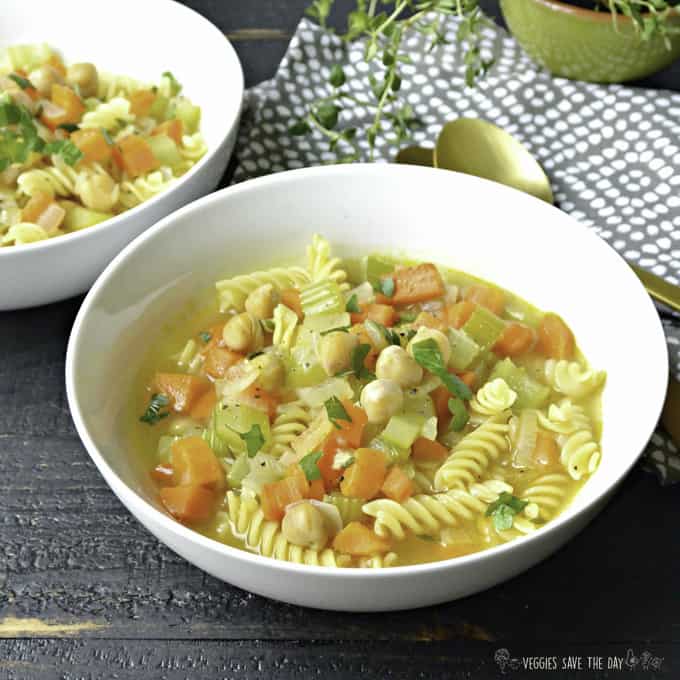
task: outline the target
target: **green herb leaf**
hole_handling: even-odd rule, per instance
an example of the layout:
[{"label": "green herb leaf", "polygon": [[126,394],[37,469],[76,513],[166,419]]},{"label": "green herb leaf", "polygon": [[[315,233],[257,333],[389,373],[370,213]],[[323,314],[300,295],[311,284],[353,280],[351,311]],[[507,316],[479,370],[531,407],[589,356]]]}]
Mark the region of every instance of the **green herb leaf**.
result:
[{"label": "green herb leaf", "polygon": [[458,377],[449,373],[447,369],[437,342],[434,339],[430,338],[425,340],[418,342],[413,345],[413,356],[417,363],[427,370],[441,379],[447,389],[458,398],[464,400],[468,400],[472,397],[472,393],[469,387]]},{"label": "green herb leaf", "polygon": [[176,96],[182,90],[182,86],[176,79],[172,73],[168,71],[162,72],[162,76],[168,78],[170,82],[170,88],[172,96]]},{"label": "green herb leaf", "polygon": [[346,78],[343,70],[341,65],[337,64],[331,68],[329,78],[329,82],[333,87],[338,88],[345,84]]},{"label": "green herb leaf", "polygon": [[523,510],[528,503],[507,492],[505,492],[499,495],[498,499],[489,505],[486,511],[485,516],[493,518],[494,525],[497,531],[504,531],[512,528],[514,516]]},{"label": "green herb leaf", "polygon": [[33,88],[33,86],[29,80],[17,74],[13,73],[8,76],[23,90],[25,90],[29,88]]},{"label": "green herb leaf", "polygon": [[213,334],[208,331],[203,331],[198,334],[202,342],[207,344],[212,339],[212,335]]},{"label": "green herb leaf", "polygon": [[395,290],[395,280],[391,277],[386,277],[381,280],[380,289],[383,294],[388,297],[393,297]]},{"label": "green herb leaf", "polygon": [[356,294],[352,294],[348,300],[346,304],[346,311],[352,313],[360,313],[361,311],[358,302],[358,298]]},{"label": "green herb leaf", "polygon": [[101,128],[101,131],[104,137],[106,142],[109,146],[113,146],[114,145],[114,141],[113,139],[106,128]]},{"label": "green herb leaf", "polygon": [[80,129],[78,125],[73,123],[63,123],[57,126],[58,129],[62,129],[70,133],[74,132]]},{"label": "green herb leaf", "polygon": [[328,398],[324,404],[330,422],[338,429],[342,429],[337,420],[343,420],[351,423],[352,421],[344,406],[336,396]]},{"label": "green herb leaf", "polygon": [[255,456],[260,450],[264,444],[265,440],[260,425],[254,424],[247,433],[239,433],[239,437],[245,442],[248,455],[251,458]]},{"label": "green herb leaf", "polygon": [[321,472],[318,467],[318,461],[323,456],[323,452],[317,451],[308,454],[301,459],[299,463],[308,481],[314,481],[321,478]]},{"label": "green herb leaf", "polygon": [[449,411],[452,415],[452,419],[449,427],[455,432],[462,430],[469,420],[469,414],[465,406],[465,404],[459,397],[453,397],[448,400],[448,407]]},{"label": "green herb leaf", "polygon": [[418,315],[417,311],[405,311],[400,313],[399,319],[400,323],[409,323],[414,322]]},{"label": "green herb leaf", "polygon": [[300,120],[295,123],[289,127],[289,133],[293,136],[302,136],[307,134],[311,132],[311,128],[306,121]]},{"label": "green herb leaf", "polygon": [[316,119],[322,127],[328,130],[332,130],[337,124],[340,111],[340,108],[333,104],[325,103],[318,105],[314,111],[314,115]]},{"label": "green herb leaf", "polygon": [[46,155],[60,155],[69,166],[75,165],[84,155],[80,149],[74,144],[67,140],[58,140],[44,145],[43,153]]},{"label": "green herb leaf", "polygon": [[148,424],[151,425],[155,424],[164,418],[169,416],[169,411],[162,411],[162,409],[170,405],[170,400],[168,396],[162,393],[152,394],[146,410],[139,420]]},{"label": "green herb leaf", "polygon": [[366,356],[368,355],[372,348],[370,344],[360,344],[352,350],[351,357],[352,372],[360,379],[371,379],[375,377],[366,367],[364,363]]}]

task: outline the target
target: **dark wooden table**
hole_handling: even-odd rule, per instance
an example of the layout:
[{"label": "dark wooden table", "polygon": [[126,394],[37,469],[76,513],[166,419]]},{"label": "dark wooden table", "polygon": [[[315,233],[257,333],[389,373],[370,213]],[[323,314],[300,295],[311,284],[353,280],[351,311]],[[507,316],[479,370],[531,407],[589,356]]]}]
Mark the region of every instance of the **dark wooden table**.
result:
[{"label": "dark wooden table", "polygon": [[[654,478],[635,469],[601,515],[563,550],[523,575],[488,591],[454,603],[410,612],[373,615],[349,615],[302,609],[257,597],[209,577],[162,546],[130,516],[105,485],[76,436],[67,407],[63,381],[64,357],[69,331],[82,297],[42,308],[0,314],[0,679],[104,678],[324,678],[496,678],[502,673],[493,656],[506,648],[512,657],[542,657],[536,663],[557,663],[558,670],[505,670],[508,677],[656,677],[680,677],[680,532],[678,528],[680,488],[661,488]],[[248,85],[272,75],[308,0],[191,0],[191,4],[229,34],[242,58]],[[680,88],[679,66],[641,84]],[[641,659],[634,671],[606,670],[611,657],[632,658]],[[561,670],[563,657],[580,656],[583,671]],[[659,671],[642,668],[645,653],[661,659]],[[602,670],[587,670],[588,656],[602,657]],[[497,15],[494,2],[483,4]]]}]

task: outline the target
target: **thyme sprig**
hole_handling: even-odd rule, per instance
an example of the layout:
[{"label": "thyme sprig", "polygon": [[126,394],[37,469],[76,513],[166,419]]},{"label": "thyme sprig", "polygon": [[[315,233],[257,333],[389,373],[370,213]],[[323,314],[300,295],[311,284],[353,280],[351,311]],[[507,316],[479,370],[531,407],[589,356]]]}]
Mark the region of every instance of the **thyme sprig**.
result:
[{"label": "thyme sprig", "polygon": [[598,0],[598,5],[612,13],[612,20],[614,28],[618,30],[618,17],[622,15],[631,18],[636,31],[643,41],[647,41],[656,36],[661,36],[666,43],[666,47],[670,49],[670,36],[680,34],[680,23],[670,21],[671,16],[677,13],[680,8],[680,4],[677,0],[673,1],[661,0]]}]

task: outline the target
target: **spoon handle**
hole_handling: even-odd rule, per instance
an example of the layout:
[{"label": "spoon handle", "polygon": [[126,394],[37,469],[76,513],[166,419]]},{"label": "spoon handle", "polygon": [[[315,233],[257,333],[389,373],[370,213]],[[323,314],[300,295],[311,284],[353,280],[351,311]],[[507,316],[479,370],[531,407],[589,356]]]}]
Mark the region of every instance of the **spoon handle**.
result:
[{"label": "spoon handle", "polygon": [[680,287],[672,284],[646,270],[631,264],[632,268],[641,281],[652,298],[678,312],[680,312]]}]

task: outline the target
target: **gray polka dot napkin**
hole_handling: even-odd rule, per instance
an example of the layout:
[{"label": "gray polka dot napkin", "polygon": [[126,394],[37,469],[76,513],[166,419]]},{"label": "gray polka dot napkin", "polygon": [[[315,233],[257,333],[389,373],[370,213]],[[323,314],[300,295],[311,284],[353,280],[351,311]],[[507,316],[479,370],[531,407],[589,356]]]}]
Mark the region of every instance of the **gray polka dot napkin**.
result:
[{"label": "gray polka dot napkin", "polygon": [[[604,86],[555,78],[532,63],[514,40],[498,27],[485,31],[484,47],[495,55],[496,63],[484,80],[473,89],[465,88],[462,52],[455,41],[456,19],[451,19],[448,44],[429,52],[427,39],[416,32],[410,35],[405,46],[413,62],[403,67],[402,93],[424,125],[414,133],[412,143],[431,145],[444,122],[462,116],[484,118],[500,126],[519,139],[542,164],[551,180],[558,205],[575,218],[593,229],[623,256],[678,285],[680,280],[680,94],[614,85]],[[330,68],[340,62],[358,98],[367,97],[369,90],[363,43],[344,45],[339,39],[329,36],[308,20],[301,21],[275,77],[251,89],[237,147],[239,163],[234,181],[285,170],[335,161],[336,157],[320,133],[295,138],[288,133],[291,123],[305,115],[307,104],[331,92],[327,84]],[[680,480],[680,452],[660,427],[650,440],[642,465],[657,473],[663,484]],[[680,380],[680,318],[664,318],[672,373]],[[370,121],[370,112],[358,107],[342,114],[339,125],[362,127]],[[376,160],[392,160],[397,149],[384,140],[378,140]],[[370,159],[366,142],[360,144],[364,160]]]}]

